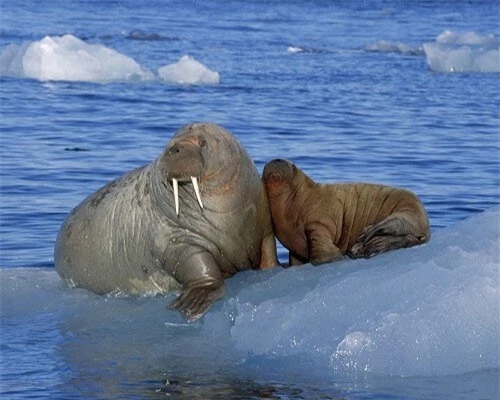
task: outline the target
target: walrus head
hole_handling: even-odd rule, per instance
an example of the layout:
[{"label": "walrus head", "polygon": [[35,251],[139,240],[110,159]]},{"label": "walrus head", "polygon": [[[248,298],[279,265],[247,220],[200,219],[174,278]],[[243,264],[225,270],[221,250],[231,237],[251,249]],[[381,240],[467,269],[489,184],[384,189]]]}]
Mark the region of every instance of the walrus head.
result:
[{"label": "walrus head", "polygon": [[274,159],[265,165],[262,175],[262,180],[269,198],[284,197],[291,195],[295,196],[301,192],[301,188],[314,186],[315,182],[293,163],[287,160],[281,159]]},{"label": "walrus head", "polygon": [[266,164],[263,171],[262,179],[268,192],[271,190],[275,190],[284,185],[292,181],[296,173],[297,169],[295,165],[289,161],[281,159],[274,159]]},{"label": "walrus head", "polygon": [[221,184],[232,171],[227,167],[228,160],[239,155],[239,149],[231,135],[218,125],[210,123],[194,123],[181,128],[169,142],[161,158],[165,172],[164,183],[167,187],[171,184],[174,192],[176,214],[179,215],[179,191],[178,186],[183,183],[192,184],[199,205],[203,210],[202,195],[202,189],[208,187],[210,180],[217,176],[217,184]]}]

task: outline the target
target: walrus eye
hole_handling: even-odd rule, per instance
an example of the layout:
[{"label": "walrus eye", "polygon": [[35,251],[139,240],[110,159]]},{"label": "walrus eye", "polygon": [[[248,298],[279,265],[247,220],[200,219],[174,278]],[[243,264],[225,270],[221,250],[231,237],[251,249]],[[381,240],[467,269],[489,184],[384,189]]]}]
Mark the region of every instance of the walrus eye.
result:
[{"label": "walrus eye", "polygon": [[207,147],[206,146],[207,144],[205,138],[200,138],[199,144],[201,148]]}]

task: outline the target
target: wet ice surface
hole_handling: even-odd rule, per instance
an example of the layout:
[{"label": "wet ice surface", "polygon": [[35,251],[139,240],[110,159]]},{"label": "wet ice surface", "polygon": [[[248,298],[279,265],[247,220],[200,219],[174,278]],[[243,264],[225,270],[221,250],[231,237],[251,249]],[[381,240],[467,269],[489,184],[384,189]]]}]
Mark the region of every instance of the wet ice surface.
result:
[{"label": "wet ice surface", "polygon": [[[165,308],[174,297],[101,297],[83,290],[67,288],[53,269],[41,268],[1,269],[3,357],[18,377],[21,372],[32,377],[24,389],[32,392],[47,385],[62,392],[78,390],[89,396],[121,393],[127,384],[139,391],[170,390],[193,393],[206,381],[226,378],[226,386],[217,385],[230,391],[245,388],[244,382],[266,376],[267,385],[296,382],[306,388],[319,379],[327,389],[337,388],[340,394],[351,388],[359,390],[367,385],[371,390],[391,377],[393,385],[404,387],[425,377],[434,378],[444,391],[457,390],[456,381],[467,379],[489,382],[484,388],[473,387],[483,396],[495,389],[494,381],[487,377],[498,372],[499,314],[499,225],[500,211],[499,207],[435,232],[431,242],[423,246],[395,251],[366,260],[350,260],[317,267],[309,266],[240,273],[227,281],[228,292],[201,321],[191,324]],[[28,350],[31,356],[27,364],[16,357],[16,352]],[[2,377],[3,385],[9,385],[8,373]],[[195,389],[189,385],[191,379],[197,382]]]}]

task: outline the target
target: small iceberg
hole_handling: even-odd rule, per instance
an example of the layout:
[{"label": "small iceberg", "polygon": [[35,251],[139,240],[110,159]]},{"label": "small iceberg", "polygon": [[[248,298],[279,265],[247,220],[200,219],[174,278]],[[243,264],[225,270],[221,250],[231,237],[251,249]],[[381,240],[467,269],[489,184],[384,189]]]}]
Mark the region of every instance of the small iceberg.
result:
[{"label": "small iceberg", "polygon": [[483,73],[500,72],[500,42],[499,38],[491,34],[483,36],[477,34],[473,32],[466,32],[460,33],[447,30],[437,36],[435,42],[424,43],[423,47],[427,58],[427,62],[431,70],[437,72],[479,72]]},{"label": "small iceberg", "polygon": [[103,82],[129,80],[148,80],[154,78],[152,72],[140,66],[135,60],[101,44],[89,44],[70,34],[59,37],[46,36],[40,41],[29,42],[19,46],[12,44],[6,47],[0,55],[0,76],[7,76],[31,78],[43,81],[70,81]]},{"label": "small iceberg", "polygon": [[420,55],[424,53],[422,47],[413,47],[403,43],[397,43],[384,40],[380,40],[376,42],[365,47],[364,50],[369,52],[392,53],[397,53],[411,55]]},{"label": "small iceberg", "polygon": [[220,84],[220,76],[218,72],[209,69],[194,58],[188,55],[185,55],[180,58],[178,62],[161,67],[158,71],[160,78],[167,82],[181,84]]}]

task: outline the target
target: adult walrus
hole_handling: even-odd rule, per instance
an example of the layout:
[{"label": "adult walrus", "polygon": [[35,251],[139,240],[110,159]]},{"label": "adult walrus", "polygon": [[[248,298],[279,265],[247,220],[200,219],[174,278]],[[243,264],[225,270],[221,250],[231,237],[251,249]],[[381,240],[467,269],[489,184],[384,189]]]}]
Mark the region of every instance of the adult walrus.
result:
[{"label": "adult walrus", "polygon": [[85,288],[99,294],[116,293],[136,294],[147,293],[165,293],[181,289],[181,295],[169,305],[171,309],[178,309],[188,320],[195,320],[202,316],[212,303],[224,295],[224,278],[244,269],[264,269],[278,264],[267,196],[258,172],[249,155],[235,137],[218,125],[207,123],[198,123],[182,127],[169,142],[164,152],[150,164],[121,176],[88,197],[71,212],[61,226],[55,245],[54,257],[57,270],[61,277],[72,286]]},{"label": "adult walrus", "polygon": [[327,184],[316,183],[290,161],[277,159],[270,162],[264,167],[262,178],[268,194],[275,234],[279,240],[289,251],[290,265],[296,265],[308,262],[319,264],[339,260],[346,254],[352,258],[367,258],[394,249],[413,246],[427,242],[430,238],[429,221],[425,210],[419,199],[412,193],[406,190],[387,186],[363,183]]}]

